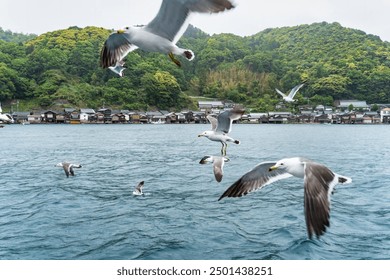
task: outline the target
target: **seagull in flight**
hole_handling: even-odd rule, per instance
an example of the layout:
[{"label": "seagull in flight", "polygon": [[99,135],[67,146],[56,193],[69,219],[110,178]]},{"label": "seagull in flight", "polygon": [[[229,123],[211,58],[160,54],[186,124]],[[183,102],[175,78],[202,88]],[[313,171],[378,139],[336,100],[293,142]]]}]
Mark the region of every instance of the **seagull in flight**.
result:
[{"label": "seagull in flight", "polygon": [[318,237],[325,233],[326,229],[330,225],[329,221],[330,217],[330,198],[336,184],[347,184],[353,181],[351,178],[337,174],[324,165],[305,158],[298,157],[282,159],[276,162],[263,162],[254,167],[253,169],[245,174],[228,188],[221,196],[219,200],[225,197],[240,197],[254,191],[262,188],[267,185],[279,180],[288,178],[292,176],[304,179],[304,208],[307,231],[310,240],[314,234]]},{"label": "seagull in flight", "polygon": [[142,188],[143,190],[144,185],[144,181],[140,181],[142,182],[139,182],[137,186],[135,188],[133,192],[133,195],[143,195]]},{"label": "seagull in flight", "polygon": [[211,130],[205,131],[197,136],[200,137],[205,137],[212,141],[221,142],[222,146],[221,151],[222,156],[226,156],[227,142],[231,142],[236,144],[240,144],[240,141],[232,138],[227,134],[231,132],[233,121],[241,118],[245,111],[244,109],[236,105],[233,109],[225,111],[221,113],[216,117],[209,115],[207,117],[211,124]]},{"label": "seagull in flight", "polygon": [[83,166],[79,164],[74,164],[67,162],[61,162],[54,166],[59,167],[63,167],[65,173],[68,178],[70,174],[71,176],[75,176],[73,168],[80,168]]},{"label": "seagull in flight", "polygon": [[300,88],[304,86],[304,83],[303,83],[296,86],[292,89],[291,90],[289,94],[287,95],[279,90],[280,89],[275,88],[276,91],[282,96],[284,101],[289,102],[294,102],[295,100],[293,99],[296,94],[299,90]]},{"label": "seagull in flight", "polygon": [[202,164],[207,164],[208,162],[213,163],[213,170],[215,178],[217,182],[221,182],[222,181],[223,173],[223,169],[224,163],[230,161],[230,159],[226,157],[218,156],[204,156],[200,161],[199,163]]},{"label": "seagull in flight", "polygon": [[189,16],[193,13],[210,13],[208,14],[223,12],[234,8],[232,1],[228,0],[163,0],[158,13],[152,21],[146,25],[142,26],[127,27],[123,30],[119,30],[111,34],[105,42],[101,52],[100,64],[104,68],[109,68],[114,72],[121,76],[123,69],[123,59],[131,52],[139,48],[145,51],[167,54],[172,61],[178,66],[182,66],[180,62],[174,55],[182,56],[189,60],[194,59],[194,54],[191,50],[179,48],[176,44],[187,28],[189,23]]}]

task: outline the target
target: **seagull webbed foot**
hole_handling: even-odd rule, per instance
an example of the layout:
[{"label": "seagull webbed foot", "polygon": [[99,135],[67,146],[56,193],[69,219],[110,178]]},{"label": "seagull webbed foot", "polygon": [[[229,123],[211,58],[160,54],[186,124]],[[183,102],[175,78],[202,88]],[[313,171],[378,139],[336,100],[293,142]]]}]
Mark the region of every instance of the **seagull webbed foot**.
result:
[{"label": "seagull webbed foot", "polygon": [[181,62],[175,58],[172,52],[171,51],[168,55],[171,60],[179,67],[181,67]]},{"label": "seagull webbed foot", "polygon": [[223,143],[222,146],[221,150],[221,154],[222,156],[226,156],[227,144]]}]

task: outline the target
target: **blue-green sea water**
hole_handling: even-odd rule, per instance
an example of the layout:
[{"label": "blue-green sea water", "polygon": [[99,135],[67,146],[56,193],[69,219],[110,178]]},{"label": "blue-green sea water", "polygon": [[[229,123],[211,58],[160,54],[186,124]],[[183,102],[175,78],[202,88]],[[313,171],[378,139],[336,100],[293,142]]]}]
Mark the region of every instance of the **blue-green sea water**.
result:
[{"label": "blue-green sea water", "polygon": [[[215,181],[211,165],[200,165],[199,160],[205,155],[219,155],[221,145],[196,135],[209,128],[209,124],[187,125],[8,125],[0,130],[0,259],[54,260],[113,259],[183,259],[289,259],[390,259],[390,125],[271,125],[235,124],[230,135],[241,141],[240,145],[230,144],[227,151],[231,162],[225,164],[223,181],[219,184]],[[258,163],[293,156],[303,156],[325,164],[335,172],[353,178],[350,185],[338,185],[332,197],[330,227],[320,239],[308,240],[306,230],[303,209],[303,183],[301,179],[291,178],[273,183],[261,190],[240,198],[228,198],[218,201],[219,196],[236,180]],[[62,169],[53,166],[64,160],[82,164],[82,169],[75,169],[76,176],[67,178]],[[136,184],[143,180],[145,184],[143,196],[133,196],[132,192]]]}]

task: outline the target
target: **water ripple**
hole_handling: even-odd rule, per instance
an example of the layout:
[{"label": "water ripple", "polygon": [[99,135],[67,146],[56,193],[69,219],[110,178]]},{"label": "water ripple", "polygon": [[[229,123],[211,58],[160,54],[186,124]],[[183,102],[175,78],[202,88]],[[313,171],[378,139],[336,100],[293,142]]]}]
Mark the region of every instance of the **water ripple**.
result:
[{"label": "water ripple", "polygon": [[[241,140],[241,145],[230,145],[228,150],[231,161],[225,165],[225,174],[222,183],[215,183],[211,165],[199,165],[200,158],[208,154],[219,153],[220,146],[206,139],[200,139],[196,136],[210,125],[174,125],[154,126],[150,125],[102,126],[87,125],[77,126],[22,126],[12,125],[2,132],[2,148],[0,152],[0,227],[0,259],[390,259],[390,214],[388,186],[390,182],[390,173],[386,159],[390,154],[390,148],[386,141],[390,135],[388,126],[236,125],[232,134]],[[339,173],[353,178],[353,184],[338,187],[332,197],[331,210],[331,226],[321,239],[307,240],[303,206],[303,180],[293,178],[275,183],[259,191],[238,199],[228,198],[216,201],[226,188],[257,163],[297,155],[305,156],[324,163]],[[82,163],[83,168],[75,170],[76,177],[66,178],[63,170],[53,166],[63,160]],[[145,180],[144,196],[134,197],[131,192],[140,180]],[[375,145],[366,145],[363,153],[361,143],[375,143]]]}]

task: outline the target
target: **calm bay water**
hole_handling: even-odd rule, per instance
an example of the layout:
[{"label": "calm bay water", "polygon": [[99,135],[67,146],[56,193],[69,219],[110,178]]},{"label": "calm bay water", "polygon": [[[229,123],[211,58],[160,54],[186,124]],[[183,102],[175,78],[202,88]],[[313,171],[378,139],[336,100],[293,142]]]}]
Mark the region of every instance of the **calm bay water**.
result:
[{"label": "calm bay water", "polygon": [[[205,155],[219,155],[220,144],[196,136],[204,130],[209,129],[209,125],[11,125],[0,130],[0,259],[247,259],[390,259],[390,126],[374,125],[241,125],[234,125],[231,135],[241,141],[241,145],[229,145],[228,154],[231,160],[225,166],[225,174],[222,183],[215,182],[211,165],[200,165],[199,160]],[[295,178],[277,182],[261,190],[239,199],[227,198],[217,201],[225,189],[257,163],[292,156],[304,156],[325,164],[338,173],[353,178],[352,185],[338,186],[332,198],[331,226],[320,240],[307,240],[303,209],[303,181]],[[76,176],[67,179],[62,169],[53,166],[64,160],[82,164],[83,168],[75,170]],[[133,187],[141,180],[145,181],[144,196],[132,196]]]}]

